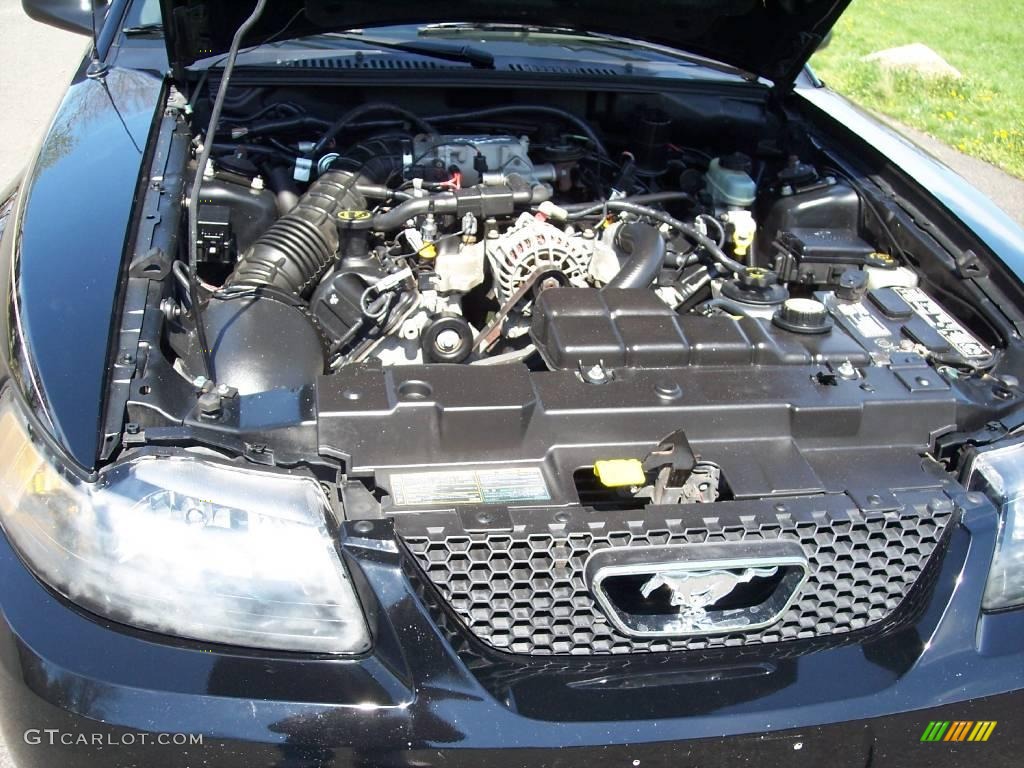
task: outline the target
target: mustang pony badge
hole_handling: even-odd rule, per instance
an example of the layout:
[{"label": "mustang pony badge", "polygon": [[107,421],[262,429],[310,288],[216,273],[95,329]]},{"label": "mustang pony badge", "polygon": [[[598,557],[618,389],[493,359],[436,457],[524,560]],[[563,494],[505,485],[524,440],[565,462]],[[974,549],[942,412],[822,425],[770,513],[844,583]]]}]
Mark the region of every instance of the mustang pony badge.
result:
[{"label": "mustang pony badge", "polygon": [[708,630],[713,624],[705,609],[734,591],[740,584],[747,583],[756,578],[768,578],[777,574],[778,566],[759,568],[746,568],[741,571],[725,570],[658,572],[645,582],[640,590],[643,597],[648,598],[653,592],[665,586],[671,593],[670,604],[679,608],[680,631]]},{"label": "mustang pony badge", "polygon": [[638,637],[678,637],[755,631],[776,624],[797,597],[810,573],[810,565],[801,543],[789,540],[690,543],[664,546],[611,547],[592,552],[584,566],[584,577],[591,593],[610,624],[626,635]]}]

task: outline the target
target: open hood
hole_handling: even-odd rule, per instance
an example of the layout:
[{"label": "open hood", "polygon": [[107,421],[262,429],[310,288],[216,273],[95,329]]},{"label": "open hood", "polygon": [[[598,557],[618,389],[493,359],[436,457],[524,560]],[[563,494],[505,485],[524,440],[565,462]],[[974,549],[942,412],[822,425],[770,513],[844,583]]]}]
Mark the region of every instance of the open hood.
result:
[{"label": "open hood", "polygon": [[[264,40],[293,38],[323,32],[393,24],[460,22],[512,23],[598,32],[662,44],[716,60],[769,79],[781,86],[789,85],[847,5],[850,0],[653,0],[626,6],[619,0],[519,0],[504,3],[493,0],[448,0],[444,3],[425,3],[420,0],[272,0],[244,44],[252,46]],[[220,0],[162,0],[170,59],[177,71],[200,59],[228,51],[235,30],[251,11],[255,2],[224,2]]]}]

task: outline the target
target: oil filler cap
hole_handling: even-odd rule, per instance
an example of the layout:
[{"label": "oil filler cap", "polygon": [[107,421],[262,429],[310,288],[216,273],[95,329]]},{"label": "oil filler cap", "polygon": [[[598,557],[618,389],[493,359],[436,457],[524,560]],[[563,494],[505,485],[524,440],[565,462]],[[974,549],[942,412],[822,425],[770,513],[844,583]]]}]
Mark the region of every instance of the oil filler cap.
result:
[{"label": "oil filler cap", "polygon": [[642,462],[637,459],[610,459],[596,461],[594,465],[594,473],[603,486],[610,488],[632,486],[643,486],[647,482]]},{"label": "oil filler cap", "polygon": [[747,267],[733,280],[726,281],[722,286],[722,295],[731,300],[747,304],[764,305],[781,304],[788,296],[788,290],[778,282],[778,276],[776,272],[758,267]]},{"label": "oil filler cap", "polygon": [[785,301],[773,316],[772,323],[778,327],[791,332],[807,334],[824,334],[831,330],[833,323],[824,304],[816,300],[807,298],[790,298]]}]

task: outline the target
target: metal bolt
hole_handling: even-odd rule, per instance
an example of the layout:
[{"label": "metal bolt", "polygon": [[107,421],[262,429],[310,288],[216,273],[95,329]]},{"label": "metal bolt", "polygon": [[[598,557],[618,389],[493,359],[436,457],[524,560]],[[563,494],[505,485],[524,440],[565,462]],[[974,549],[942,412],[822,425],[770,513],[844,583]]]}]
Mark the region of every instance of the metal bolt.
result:
[{"label": "metal bolt", "polygon": [[124,353],[121,357],[121,362],[125,364],[130,364],[134,362],[134,356],[130,353]]},{"label": "metal bolt", "polygon": [[131,435],[135,435],[139,434],[141,429],[139,424],[132,422],[130,422],[125,425],[125,430],[127,434]]},{"label": "metal bolt", "polygon": [[661,381],[656,384],[655,387],[656,394],[660,397],[666,399],[676,399],[682,396],[682,392],[681,387],[674,382],[668,381]]},{"label": "metal bolt", "polygon": [[372,532],[374,526],[372,522],[364,520],[355,522],[353,527],[355,531],[362,534],[366,534]]},{"label": "metal bolt", "polygon": [[856,378],[857,372],[855,368],[848,359],[838,366],[836,372],[841,378],[848,379]]},{"label": "metal bolt", "polygon": [[221,397],[217,394],[213,392],[205,392],[198,397],[198,408],[202,417],[212,419],[218,418],[222,411],[222,406]]},{"label": "metal bolt", "polygon": [[168,297],[162,300],[159,305],[161,313],[169,320],[174,320],[180,317],[182,312],[181,307],[172,299]]},{"label": "metal bolt", "polygon": [[255,176],[251,181],[251,189],[255,191],[261,191],[265,188],[264,179],[260,176]]},{"label": "metal bolt", "polygon": [[601,364],[595,364],[582,372],[584,380],[593,384],[604,384],[609,378],[608,372],[603,368]]},{"label": "metal bolt", "polygon": [[459,348],[461,341],[461,336],[455,329],[445,329],[438,334],[435,340],[435,344],[438,350],[444,352],[452,352]]},{"label": "metal bolt", "polygon": [[216,389],[217,394],[223,397],[230,395],[231,389],[228,385],[224,384],[219,384]]}]

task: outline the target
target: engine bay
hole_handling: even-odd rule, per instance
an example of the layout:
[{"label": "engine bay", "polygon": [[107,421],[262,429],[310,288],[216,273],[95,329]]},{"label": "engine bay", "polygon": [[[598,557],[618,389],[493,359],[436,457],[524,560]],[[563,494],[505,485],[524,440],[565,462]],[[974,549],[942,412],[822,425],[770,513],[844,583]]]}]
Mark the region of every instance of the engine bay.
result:
[{"label": "engine bay", "polygon": [[[603,344],[589,341],[609,328],[591,310],[568,315],[539,298],[550,289],[581,289],[568,303],[595,303],[621,289],[647,291],[640,315],[761,320],[767,335],[803,343],[814,336],[851,336],[858,343],[841,351],[852,363],[860,351],[877,361],[898,350],[981,367],[992,358],[986,346],[919,289],[919,276],[883,242],[868,242],[861,222],[867,214],[857,190],[837,172],[794,155],[756,160],[735,146],[716,151],[680,145],[668,114],[653,107],[632,113],[628,146],[613,156],[591,127],[567,112],[542,106],[485,109],[428,122],[391,103],[358,106],[334,122],[316,142],[227,144],[208,171],[199,208],[200,272],[213,296],[206,319],[215,338],[211,363],[233,379],[236,375],[237,330],[225,331],[241,308],[280,323],[283,309],[257,310],[265,301],[294,306],[294,340],[277,367],[294,371],[319,369],[316,341],[322,342],[327,371],[375,360],[386,366],[430,363],[489,364],[524,362],[532,368],[602,363]],[[306,125],[282,105],[264,111],[263,122],[231,124],[230,135],[253,141],[272,135],[273,122]],[[397,115],[402,128],[380,129],[349,145],[338,136],[362,115]],[[528,134],[503,133],[504,114],[538,122]],[[606,353],[625,365],[624,348],[644,341],[625,337]],[[277,383],[253,379],[239,389],[245,395]],[[664,322],[653,321],[643,336],[665,331]],[[907,334],[889,326],[899,319],[910,322]],[[450,133],[460,122],[476,129],[474,133]]]},{"label": "engine bay", "polygon": [[[249,88],[223,117],[206,168],[198,169],[203,111],[168,116],[168,156],[180,158],[182,187],[198,179],[195,275],[179,257],[150,289],[146,306],[160,312],[141,332],[151,343],[127,398],[129,422],[121,447],[192,444],[264,464],[307,468],[337,487],[340,515],[373,517],[388,512],[499,505],[612,508],[835,492],[868,494],[862,479],[878,472],[878,489],[922,487],[958,460],[961,438],[1014,404],[1016,379],[992,373],[1005,360],[998,327],[929,267],[935,242],[894,219],[878,190],[800,126],[781,120],[763,100],[679,99],[650,94],[548,94],[539,102],[489,95],[473,108],[446,93],[411,98],[400,92],[342,107],[313,90]],[[183,215],[173,236],[188,245]]]}]

